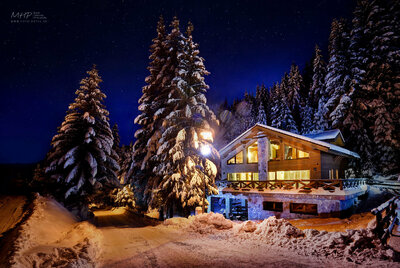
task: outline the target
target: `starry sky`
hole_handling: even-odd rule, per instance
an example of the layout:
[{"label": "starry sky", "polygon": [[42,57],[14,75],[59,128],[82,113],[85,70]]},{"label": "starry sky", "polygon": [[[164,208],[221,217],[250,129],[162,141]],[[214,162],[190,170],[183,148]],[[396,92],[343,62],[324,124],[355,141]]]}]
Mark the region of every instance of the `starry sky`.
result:
[{"label": "starry sky", "polygon": [[[0,50],[0,163],[32,163],[43,159],[50,146],[50,141],[64,117],[68,106],[75,98],[74,92],[87,71],[95,62],[103,79],[101,87],[107,96],[106,105],[110,112],[111,124],[115,123],[119,125],[122,144],[128,144],[132,140],[135,127],[132,120],[138,115],[137,104],[145,78],[148,74],[147,68],[150,42],[156,35],[156,24],[160,15],[169,23],[174,15],[181,20],[182,31],[189,19],[194,25],[194,40],[200,44],[200,55],[204,57],[207,70],[212,73],[205,80],[210,86],[208,101],[212,104],[218,104],[226,98],[230,101],[243,95],[245,91],[254,92],[257,85],[263,83],[270,85],[281,78],[282,74],[290,69],[290,64],[294,62],[302,68],[312,56],[315,44],[320,45],[326,54],[331,20],[338,17],[351,18],[356,1],[348,0],[291,0],[238,1],[234,0],[172,1],[115,0],[111,1],[6,1],[0,2],[0,31],[1,35]],[[37,12],[47,18],[39,23],[16,23],[11,20],[12,12]]]}]

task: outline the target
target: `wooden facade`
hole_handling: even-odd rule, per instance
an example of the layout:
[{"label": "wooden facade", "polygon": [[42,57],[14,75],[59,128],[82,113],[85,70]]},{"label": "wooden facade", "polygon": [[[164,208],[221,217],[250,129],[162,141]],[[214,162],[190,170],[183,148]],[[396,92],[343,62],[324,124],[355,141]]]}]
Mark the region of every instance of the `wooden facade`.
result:
[{"label": "wooden facade", "polygon": [[[315,140],[299,135],[294,135],[288,132],[283,131],[257,124],[254,127],[247,131],[225,147],[220,150],[221,158],[221,171],[223,180],[230,180],[228,174],[237,173],[257,173],[259,169],[259,163],[249,163],[248,147],[257,142],[260,135],[267,137],[270,143],[279,144],[278,157],[275,159],[268,159],[268,172],[292,171],[309,170],[309,178],[302,179],[343,179],[348,160],[348,158],[357,156],[354,154],[347,154],[339,149],[338,151],[339,146],[335,146],[336,151],[332,149],[328,143]],[[289,146],[306,153],[308,156],[304,158],[292,159],[285,159],[285,146]],[[242,163],[228,164],[229,160],[242,151]]]}]

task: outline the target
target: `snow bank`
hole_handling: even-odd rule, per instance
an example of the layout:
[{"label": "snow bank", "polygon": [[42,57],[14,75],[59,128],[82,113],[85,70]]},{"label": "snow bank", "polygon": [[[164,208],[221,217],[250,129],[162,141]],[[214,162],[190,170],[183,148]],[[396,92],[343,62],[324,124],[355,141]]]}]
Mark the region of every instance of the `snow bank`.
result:
[{"label": "snow bank", "polygon": [[[371,228],[355,230],[346,230],[346,232],[330,232],[308,229],[303,231],[294,226],[287,220],[274,217],[270,217],[259,223],[252,221],[248,221],[241,223],[236,223],[226,219],[222,214],[213,213],[209,213],[185,218],[173,218],[165,221],[163,225],[172,226],[176,228],[183,229],[201,234],[213,234],[218,233],[226,239],[227,243],[232,242],[244,243],[251,240],[292,250],[300,254],[308,256],[314,255],[330,258],[344,259],[351,262],[360,263],[364,263],[376,259],[393,260],[393,250],[384,247],[373,233]],[[370,226],[374,226],[372,221]]]},{"label": "snow bank", "polygon": [[393,251],[382,246],[381,242],[374,234],[371,228],[355,230],[348,230],[345,232],[330,232],[314,230],[315,229],[300,230],[284,219],[278,219],[275,217],[270,217],[258,224],[246,222],[239,224],[234,229],[239,239],[246,239],[253,238],[261,240],[263,242],[293,250],[308,256],[313,255],[324,256],[328,258],[342,258],[355,263],[362,263],[372,259],[380,259],[391,260],[393,257]]},{"label": "snow bank", "polygon": [[210,212],[211,213],[207,213],[201,214],[187,218],[178,217],[165,220],[163,224],[166,226],[170,226],[176,228],[183,229],[187,229],[187,231],[193,231],[202,234],[213,233],[217,231],[222,230],[231,229],[233,226],[233,222],[225,218],[222,214]]},{"label": "snow bank", "polygon": [[95,267],[95,263],[101,253],[101,245],[102,235],[95,227],[87,222],[77,222],[77,219],[59,203],[52,199],[37,196],[34,202],[34,210],[31,216],[21,227],[21,232],[15,243],[15,253],[12,260],[13,267]]}]

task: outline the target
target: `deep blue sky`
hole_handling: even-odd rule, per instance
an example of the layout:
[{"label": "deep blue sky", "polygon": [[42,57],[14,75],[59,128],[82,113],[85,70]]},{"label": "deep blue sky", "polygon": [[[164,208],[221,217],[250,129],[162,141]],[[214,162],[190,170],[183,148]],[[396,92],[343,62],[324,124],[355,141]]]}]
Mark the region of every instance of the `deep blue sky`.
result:
[{"label": "deep blue sky", "polygon": [[[162,14],[168,23],[174,15],[178,16],[183,26],[191,19],[195,27],[194,38],[200,45],[200,53],[205,59],[206,68],[212,73],[205,80],[211,86],[207,97],[210,103],[222,102],[226,96],[229,101],[242,96],[245,91],[254,91],[257,84],[265,83],[269,85],[278,80],[293,61],[303,67],[312,55],[316,43],[326,50],[332,18],[341,17],[350,18],[355,2],[350,0],[311,1],[232,1],[100,1],[65,1],[69,4],[61,4],[56,1],[29,1],[21,2],[8,0],[8,3],[0,2],[0,28],[0,163],[18,163],[37,162],[45,156],[52,138],[63,119],[68,106],[75,98],[74,92],[92,64],[96,63],[104,81],[101,87],[107,95],[106,104],[110,112],[111,123],[118,122],[123,143],[129,143],[133,137],[133,120],[138,113],[137,104],[147,72],[149,44],[156,34],[155,29],[158,17]],[[47,17],[47,23],[33,23],[27,24],[11,23],[11,13],[20,11],[37,11]]]}]

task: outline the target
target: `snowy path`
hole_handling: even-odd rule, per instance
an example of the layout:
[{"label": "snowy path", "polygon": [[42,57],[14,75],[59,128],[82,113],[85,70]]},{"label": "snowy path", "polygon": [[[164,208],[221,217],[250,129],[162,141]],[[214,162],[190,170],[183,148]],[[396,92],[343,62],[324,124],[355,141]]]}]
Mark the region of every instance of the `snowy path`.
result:
[{"label": "snowy path", "polygon": [[[301,256],[283,248],[271,246],[259,241],[244,241],[226,240],[226,237],[216,234],[202,235],[191,234],[163,226],[134,227],[132,221],[120,210],[95,213],[102,217],[97,224],[108,227],[98,227],[104,236],[103,243],[103,251],[101,259],[102,267],[336,267],[343,264],[349,267],[360,267],[354,264],[310,256]],[[114,222],[119,226],[113,227],[109,224]],[[139,221],[138,225],[143,225]]]}]

